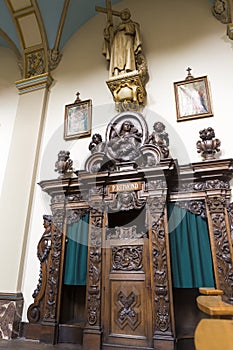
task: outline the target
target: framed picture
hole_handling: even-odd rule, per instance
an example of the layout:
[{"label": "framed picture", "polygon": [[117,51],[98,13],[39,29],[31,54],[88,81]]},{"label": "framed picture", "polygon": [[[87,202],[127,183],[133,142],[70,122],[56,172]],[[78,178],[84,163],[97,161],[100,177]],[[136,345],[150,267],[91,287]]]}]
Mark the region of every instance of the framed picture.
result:
[{"label": "framed picture", "polygon": [[64,139],[67,140],[75,139],[83,137],[91,136],[92,113],[92,103],[91,99],[83,101],[78,98],[73,104],[69,104],[65,106],[65,111],[64,134]]},{"label": "framed picture", "polygon": [[193,119],[213,116],[210,98],[210,95],[208,83],[207,76],[195,78],[189,74],[186,79],[182,81],[176,82],[174,84],[176,105],[177,117],[177,121],[183,121]]}]

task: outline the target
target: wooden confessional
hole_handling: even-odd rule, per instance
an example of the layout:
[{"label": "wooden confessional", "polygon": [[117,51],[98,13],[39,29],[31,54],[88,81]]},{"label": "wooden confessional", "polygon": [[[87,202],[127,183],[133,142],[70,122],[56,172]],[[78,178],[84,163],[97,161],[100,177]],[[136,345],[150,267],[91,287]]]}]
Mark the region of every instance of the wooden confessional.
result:
[{"label": "wooden confessional", "polygon": [[[45,231],[38,245],[38,257],[41,264],[41,268],[38,285],[33,295],[34,301],[28,310],[28,323],[24,325],[24,333],[26,337],[49,343],[66,342],[82,343],[85,350],[144,349],[171,350],[176,348],[177,338],[177,308],[174,304],[174,291],[172,277],[169,240],[168,207],[173,203],[197,215],[205,216],[208,226],[215,287],[224,290],[223,298],[227,302],[232,302],[232,280],[233,276],[232,261],[232,245],[229,218],[231,211],[230,199],[231,193],[229,182],[233,175],[233,159],[216,160],[213,156],[201,162],[179,166],[177,161],[170,157],[163,126],[154,139],[149,135],[146,122],[140,113],[132,112],[123,112],[114,117],[108,125],[104,143],[101,138],[91,149],[91,153],[86,162],[84,170],[74,172],[67,166],[70,152],[63,152],[67,157],[60,158],[56,164],[60,175],[58,179],[41,181],[40,186],[51,198],[52,216],[44,216]],[[78,286],[64,285],[64,271],[68,226],[77,223],[88,215],[88,241],[86,285]]]}]

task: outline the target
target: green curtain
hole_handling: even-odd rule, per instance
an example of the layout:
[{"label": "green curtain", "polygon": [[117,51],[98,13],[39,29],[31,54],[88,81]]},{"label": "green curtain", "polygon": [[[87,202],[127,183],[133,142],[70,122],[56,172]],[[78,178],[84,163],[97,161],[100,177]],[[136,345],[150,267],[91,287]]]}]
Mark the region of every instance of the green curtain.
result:
[{"label": "green curtain", "polygon": [[169,230],[172,273],[173,287],[180,288],[188,288],[211,287],[215,287],[212,260],[210,245],[207,222],[200,215],[196,215],[186,210],[169,202],[168,211],[169,220],[168,224]]},{"label": "green curtain", "polygon": [[67,285],[86,285],[87,265],[88,243],[88,232],[89,214],[85,214],[79,221],[74,223],[67,226],[67,237],[65,257],[64,268],[64,279],[63,283]]}]

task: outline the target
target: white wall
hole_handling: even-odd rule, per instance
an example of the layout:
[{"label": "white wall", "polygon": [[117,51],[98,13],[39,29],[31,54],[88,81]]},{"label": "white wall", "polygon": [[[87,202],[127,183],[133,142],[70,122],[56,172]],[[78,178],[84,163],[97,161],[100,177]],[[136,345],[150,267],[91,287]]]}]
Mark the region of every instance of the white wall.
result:
[{"label": "white wall", "polygon": [[[211,4],[205,0],[173,0],[153,1],[127,0],[113,7],[117,10],[127,7],[131,10],[132,19],[140,23],[143,40],[144,53],[147,60],[149,72],[149,81],[146,86],[147,94],[147,105],[144,112],[151,133],[153,122],[160,120],[165,124],[170,137],[170,150],[173,157],[178,159],[180,164],[201,161],[201,157],[196,150],[196,143],[199,139],[199,130],[210,126],[214,128],[216,136],[222,141],[221,151],[221,158],[233,157],[233,152],[231,123],[233,87],[233,42],[226,37],[226,27],[215,19],[211,13]],[[93,99],[93,133],[99,132],[104,136],[106,125],[116,113],[111,94],[107,87],[106,82],[108,75],[105,59],[102,55],[102,34],[106,17],[102,14],[97,14],[73,36],[64,49],[62,61],[53,73],[54,83],[50,95],[38,176],[38,181],[57,177],[54,168],[58,152],[63,149],[70,150],[76,169],[82,169],[89,152],[88,147],[91,137],[69,142],[63,140],[64,108],[66,104],[73,103],[76,97],[76,92],[79,90],[81,99]],[[207,75],[209,80],[214,116],[177,123],[173,83],[182,80],[186,77],[188,67],[192,67],[192,74],[196,77]],[[42,214],[50,213],[49,198],[41,192],[38,185],[36,191],[33,214],[29,235],[22,290],[25,298],[24,319],[26,321],[26,310],[33,301],[31,295],[37,284],[39,269],[39,263],[36,257],[36,246],[43,232]]]},{"label": "white wall", "polygon": [[18,91],[15,85],[15,81],[20,79],[20,73],[17,64],[16,57],[13,52],[9,49],[0,46],[0,151],[0,162],[1,166],[0,177],[0,194],[1,192],[2,186],[6,165],[9,149],[11,141],[11,137],[16,113],[18,100]]}]

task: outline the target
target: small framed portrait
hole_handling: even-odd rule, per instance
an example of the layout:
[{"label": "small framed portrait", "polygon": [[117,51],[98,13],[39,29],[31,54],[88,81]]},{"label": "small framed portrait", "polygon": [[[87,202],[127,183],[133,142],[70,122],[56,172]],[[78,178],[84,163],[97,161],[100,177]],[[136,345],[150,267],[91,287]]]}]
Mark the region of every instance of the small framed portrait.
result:
[{"label": "small framed portrait", "polygon": [[64,139],[67,140],[75,139],[83,137],[91,136],[92,113],[92,103],[91,99],[82,101],[78,97],[74,103],[66,105],[65,108],[64,134]]},{"label": "small framed portrait", "polygon": [[177,122],[193,119],[213,116],[212,108],[211,104],[209,87],[208,82],[207,76],[195,78],[189,73],[185,80],[174,83],[175,96],[177,117]]}]

